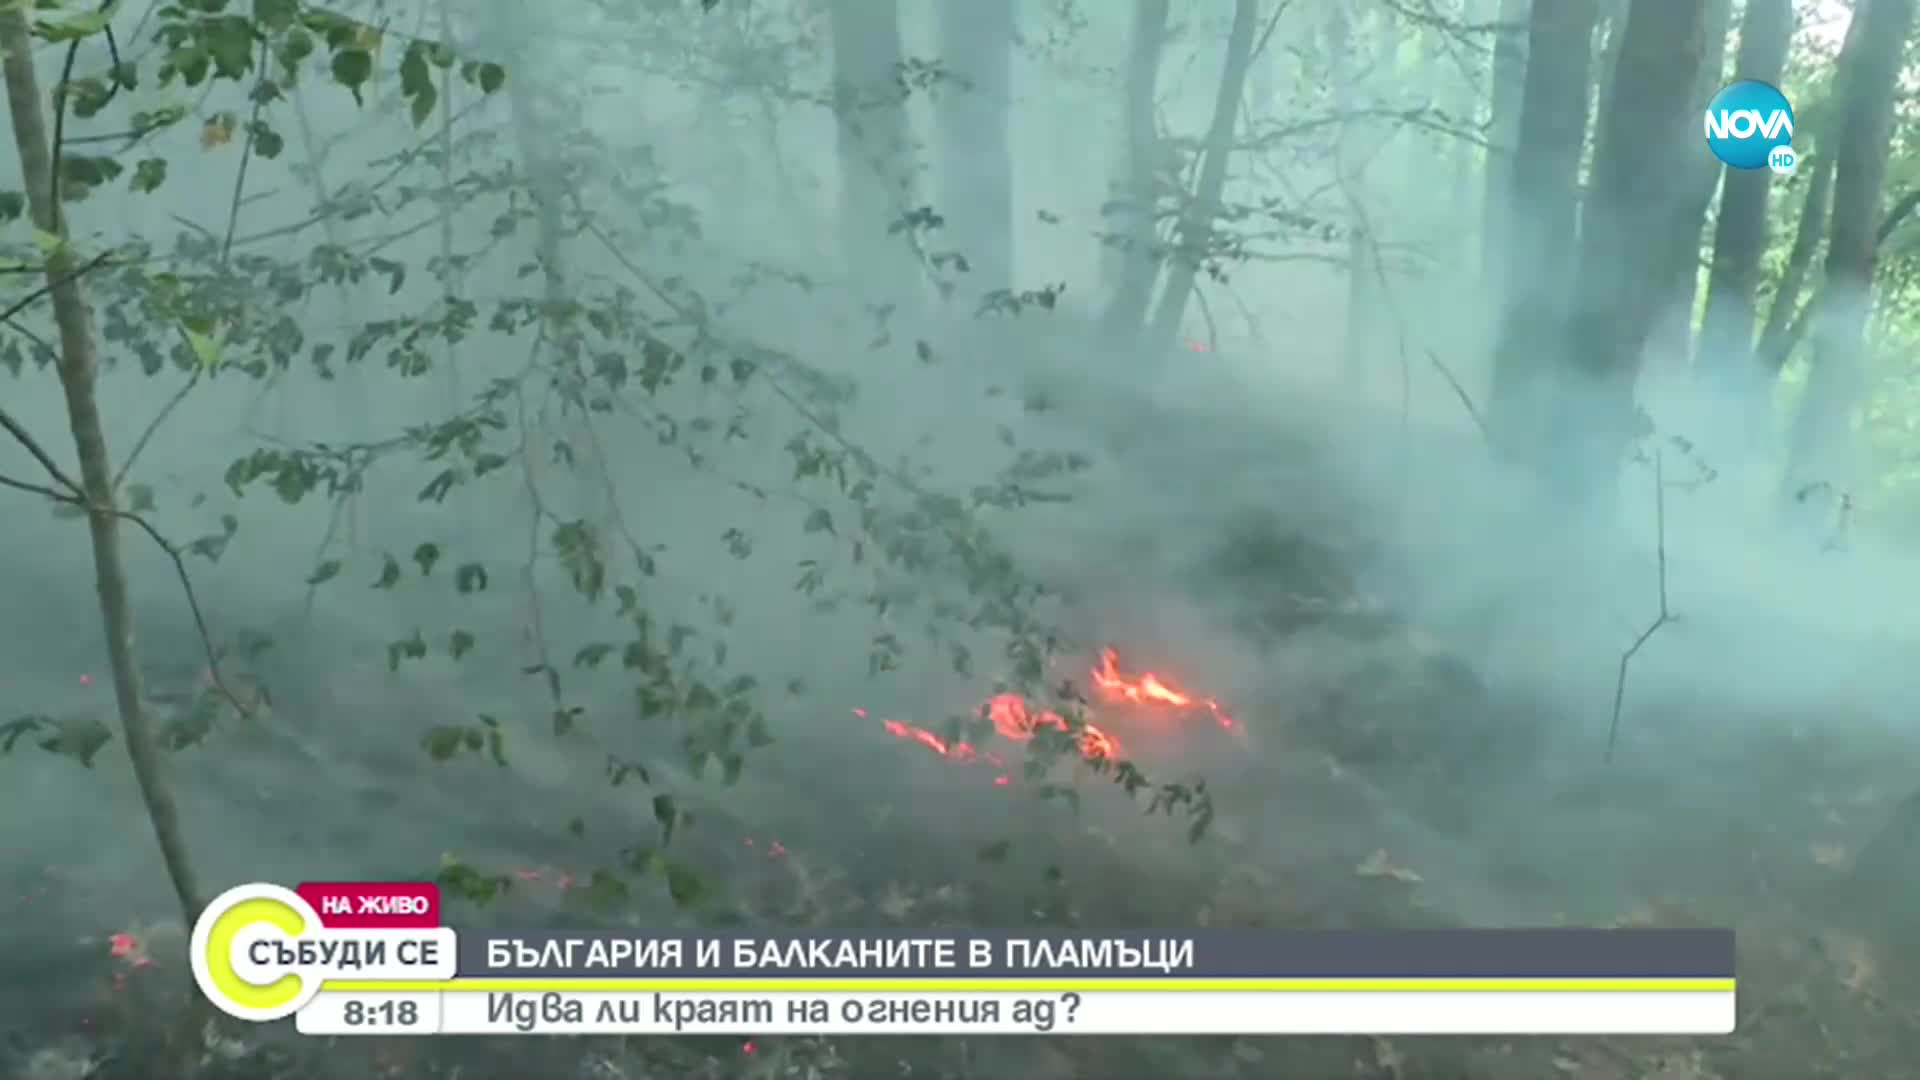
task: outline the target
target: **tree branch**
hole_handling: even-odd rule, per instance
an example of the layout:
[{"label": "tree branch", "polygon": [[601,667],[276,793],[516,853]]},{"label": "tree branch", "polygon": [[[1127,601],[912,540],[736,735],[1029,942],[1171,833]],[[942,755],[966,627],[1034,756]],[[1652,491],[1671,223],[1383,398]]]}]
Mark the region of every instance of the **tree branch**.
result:
[{"label": "tree branch", "polygon": [[[133,525],[147,535],[169,558],[186,599],[207,660],[209,681],[243,718],[254,720],[254,714],[228,686],[222,673],[212,634],[180,549],[163,535],[142,514],[109,507],[106,512]],[[18,420],[0,408],[0,426],[40,464],[57,486],[42,485],[0,474],[0,486],[41,496],[56,503],[91,512],[98,509],[90,505],[79,485],[54,461],[44,448]]]},{"label": "tree branch", "polygon": [[1634,658],[1655,634],[1672,620],[1669,602],[1667,552],[1665,530],[1665,485],[1662,452],[1656,448],[1654,452],[1658,609],[1658,615],[1638,636],[1619,658],[1605,760],[1611,762],[1614,756],[1630,666]]}]

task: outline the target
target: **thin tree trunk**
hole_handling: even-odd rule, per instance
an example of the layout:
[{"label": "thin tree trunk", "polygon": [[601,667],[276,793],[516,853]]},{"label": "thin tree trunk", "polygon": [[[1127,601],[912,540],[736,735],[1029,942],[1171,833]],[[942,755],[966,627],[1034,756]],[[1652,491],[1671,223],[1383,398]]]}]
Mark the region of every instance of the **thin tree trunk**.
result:
[{"label": "thin tree trunk", "polygon": [[1524,100],[1513,162],[1509,250],[1504,259],[1506,280],[1495,343],[1489,425],[1496,444],[1508,455],[1531,460],[1542,451],[1548,423],[1546,384],[1552,372],[1572,274],[1581,163],[1587,129],[1593,32],[1598,10],[1594,0],[1534,0],[1528,31]]},{"label": "thin tree trunk", "polygon": [[[1757,302],[1762,260],[1769,238],[1767,214],[1774,177],[1768,170],[1724,170],[1697,368],[1723,392],[1747,396],[1759,376],[1752,363]],[[1793,0],[1748,0],[1743,20],[1741,45],[1735,67],[1734,78],[1778,84],[1784,69],[1794,25]]]},{"label": "thin tree trunk", "polygon": [[1376,287],[1375,243],[1366,206],[1364,162],[1355,152],[1358,101],[1354,61],[1359,39],[1354,30],[1354,13],[1338,4],[1329,10],[1325,36],[1331,94],[1338,118],[1334,168],[1346,214],[1347,262],[1345,320],[1342,368],[1350,380],[1363,380],[1373,351],[1373,299]]},{"label": "thin tree trunk", "polygon": [[971,0],[941,5],[939,12],[942,48],[947,66],[958,76],[961,85],[943,87],[937,106],[943,154],[944,209],[957,245],[970,263],[965,291],[977,297],[1014,288],[1013,161],[1010,143],[1011,65],[1016,27],[1013,0]]},{"label": "thin tree trunk", "polygon": [[1500,0],[1494,36],[1489,98],[1488,141],[1484,183],[1480,269],[1484,294],[1493,299],[1504,294],[1503,262],[1510,255],[1512,223],[1515,211],[1513,185],[1514,160],[1519,141],[1527,70],[1526,61],[1531,0]]},{"label": "thin tree trunk", "polygon": [[0,48],[15,142],[32,219],[37,229],[64,240],[44,257],[48,291],[60,340],[59,370],[79,466],[79,485],[86,500],[100,607],[118,713],[133,770],[186,926],[191,927],[202,909],[202,898],[186,845],[160,747],[147,722],[113,484],[113,468],[105,441],[95,388],[98,372],[96,344],[62,213],[52,194],[52,156],[33,59],[33,45],[24,5],[0,6]]},{"label": "thin tree trunk", "polygon": [[[1471,227],[1473,191],[1479,154],[1473,140],[1456,138],[1451,141],[1451,183],[1445,209],[1453,221],[1460,224],[1467,234],[1458,241],[1465,246],[1457,249],[1464,259],[1473,258]],[[1468,70],[1457,74],[1457,102],[1450,112],[1449,120],[1463,130],[1474,128],[1479,107],[1475,97],[1479,82],[1491,70],[1475,62]],[[1498,18],[1494,0],[1466,0],[1463,14],[1467,25],[1484,26]]]},{"label": "thin tree trunk", "polygon": [[[1705,146],[1702,138],[1682,146],[1675,160],[1681,162],[1679,195],[1673,208],[1671,225],[1665,235],[1667,295],[1661,298],[1649,352],[1672,365],[1685,367],[1693,353],[1693,334],[1701,273],[1703,231],[1724,167]],[[1692,115],[1703,115],[1707,104],[1723,84],[1731,22],[1731,0],[1708,0],[1707,20],[1693,94],[1685,106]]]},{"label": "thin tree trunk", "polygon": [[1865,388],[1866,329],[1870,312],[1897,88],[1905,44],[1913,28],[1915,0],[1871,0],[1860,9],[1861,34],[1840,61],[1842,117],[1837,139],[1835,172],[1824,285],[1814,323],[1815,353],[1805,397],[1793,432],[1787,476],[1789,495],[1813,484],[1824,484],[1829,491],[1847,491],[1857,478],[1851,427]]},{"label": "thin tree trunk", "polygon": [[1661,306],[1663,256],[1671,250],[1668,231],[1691,178],[1673,167],[1699,139],[1690,103],[1695,93],[1712,0],[1633,0],[1627,15],[1612,108],[1600,121],[1591,183],[1579,246],[1578,282],[1563,344],[1570,378],[1555,398],[1555,458],[1566,494],[1581,502],[1610,495],[1622,454],[1641,426],[1633,398],[1643,356]]},{"label": "thin tree trunk", "polygon": [[1821,151],[1817,142],[1809,150],[1813,167],[1790,254],[1770,306],[1752,361],[1762,379],[1769,383],[1777,379],[1799,338],[1794,329],[1801,296],[1814,261],[1826,236],[1826,226],[1831,204],[1831,190],[1835,167],[1835,154]]},{"label": "thin tree trunk", "polygon": [[[1837,130],[1843,119],[1842,87],[1838,87],[1819,110],[1820,122],[1809,116],[1801,125],[1811,132],[1803,160],[1812,159],[1813,169],[1790,255],[1755,351],[1756,363],[1768,380],[1777,378],[1800,341],[1807,311],[1802,308],[1799,299],[1825,238],[1832,209],[1832,184],[1838,155],[1826,150],[1838,142]],[[1835,65],[1844,71],[1860,47],[1859,38],[1866,21],[1857,13],[1851,18]]]},{"label": "thin tree trunk", "polygon": [[1596,66],[1594,101],[1594,115],[1603,117],[1610,114],[1620,55],[1625,39],[1625,29],[1628,0],[1602,0],[1600,19],[1603,29],[1596,30]]},{"label": "thin tree trunk", "polygon": [[1136,0],[1125,86],[1125,116],[1126,142],[1122,182],[1116,186],[1120,204],[1117,215],[1123,224],[1112,244],[1118,255],[1118,275],[1102,320],[1103,334],[1110,345],[1126,345],[1138,335],[1164,260],[1159,248],[1158,210],[1161,149],[1155,108],[1159,70],[1167,32],[1170,0]]},{"label": "thin tree trunk", "polygon": [[1149,355],[1156,363],[1172,354],[1199,267],[1208,257],[1214,225],[1220,215],[1227,174],[1258,21],[1259,0],[1236,0],[1222,77],[1203,151],[1204,155],[1196,189],[1179,221],[1174,256],[1152,318]]},{"label": "thin tree trunk", "polygon": [[902,50],[899,12],[896,0],[831,0],[829,7],[833,43],[834,99],[840,179],[840,224],[844,264],[868,304],[894,303],[916,293],[924,274],[905,246],[914,240],[889,233],[912,207],[913,178],[906,162],[909,139],[902,76]]}]

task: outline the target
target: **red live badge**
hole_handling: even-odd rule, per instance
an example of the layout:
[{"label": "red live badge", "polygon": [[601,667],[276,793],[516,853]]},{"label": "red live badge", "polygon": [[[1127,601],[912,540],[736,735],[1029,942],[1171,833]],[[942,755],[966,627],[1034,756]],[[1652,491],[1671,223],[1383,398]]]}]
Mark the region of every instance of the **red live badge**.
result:
[{"label": "red live badge", "polygon": [[440,923],[440,891],[437,884],[429,882],[308,882],[298,886],[294,891],[317,911],[327,929],[413,929],[438,927]]}]

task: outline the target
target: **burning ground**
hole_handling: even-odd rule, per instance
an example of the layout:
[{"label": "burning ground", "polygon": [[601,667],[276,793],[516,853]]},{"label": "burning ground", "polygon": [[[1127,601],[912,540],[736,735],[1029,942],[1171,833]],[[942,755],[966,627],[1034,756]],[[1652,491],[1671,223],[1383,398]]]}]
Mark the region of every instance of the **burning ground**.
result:
[{"label": "burning ground", "polygon": [[[1355,493],[1402,490],[1369,470],[1398,450],[1340,461],[1297,456],[1269,425],[1154,406],[1157,421],[1194,437],[1122,448],[1073,502],[1007,523],[1023,557],[1060,588],[1059,619],[1076,633],[1030,695],[929,662],[876,677],[845,658],[866,641],[829,628],[797,645],[777,619],[735,648],[770,662],[791,655],[810,692],[776,699],[771,742],[734,780],[687,768],[679,731],[630,730],[612,747],[550,737],[548,702],[518,674],[527,658],[503,647],[477,665],[388,667],[386,638],[327,608],[262,661],[273,704],[255,728],[222,722],[214,744],[175,755],[186,816],[211,880],[409,877],[461,868],[499,895],[457,909],[460,922],[815,925],[1352,926],[1639,922],[1731,924],[1743,932],[1744,1034],[1712,1043],[1323,1040],[803,1040],[315,1045],[228,1031],[206,1041],[210,1076],[248,1077],[850,1077],[897,1075],[1068,1077],[1271,1077],[1750,1080],[1909,1075],[1897,921],[1843,918],[1833,890],[1848,882],[1908,786],[1912,739],[1864,721],[1811,726],[1778,661],[1733,678],[1725,657],[1766,611],[1704,602],[1636,668],[1617,761],[1603,756],[1618,651],[1638,628],[1645,565],[1579,562],[1617,606],[1548,591],[1483,620],[1446,590],[1486,597],[1485,580],[1538,581],[1529,554],[1490,544],[1492,513],[1465,500],[1481,474],[1437,468],[1454,451],[1444,439],[1425,447],[1412,501],[1388,516],[1346,506]],[[38,1078],[155,1078],[142,1068],[184,981],[147,825],[116,747],[87,771],[67,757],[27,755],[4,796],[22,856],[8,867],[17,914],[4,945],[22,968],[58,973],[0,1007],[15,1018],[13,1071]],[[51,626],[71,606],[48,599],[37,622],[12,625],[15,688],[55,717],[106,716],[96,670],[46,643],[94,640],[89,625]],[[201,696],[199,656],[163,623],[148,632],[157,706],[170,711]],[[435,730],[483,711],[513,723],[508,767],[472,753],[434,762],[422,749]],[[584,612],[547,610],[554,652],[571,656],[601,636]],[[1212,800],[1204,820],[1125,785],[1134,772]],[[1859,649],[1794,631],[1796,665]],[[607,784],[609,749],[649,766],[648,777]],[[1103,403],[1102,422],[1137,432],[1136,405]],[[590,700],[589,716],[630,716],[629,698]],[[1672,555],[1695,585],[1710,579],[1678,539]],[[788,596],[787,568],[746,586]],[[651,841],[663,816],[676,825],[668,853]],[[1422,523],[1416,543],[1382,524]],[[220,606],[244,611],[244,582]],[[87,580],[63,566],[44,580]]]},{"label": "burning ground", "polygon": [[[1116,731],[1138,731],[1148,747],[1187,738],[1196,721],[1236,738],[1245,738],[1242,728],[1217,700],[1180,690],[1151,669],[1131,676],[1121,669],[1117,649],[1105,646],[1085,676],[1095,703],[1077,720],[1034,704],[1019,694],[997,693],[976,709],[972,724],[958,719],[943,733],[901,720],[883,719],[879,725],[887,734],[919,745],[942,757],[963,764],[981,764],[994,770],[993,784],[1010,787],[1014,775],[1005,750],[985,741],[988,735],[1011,747],[1031,743],[1039,734],[1052,733],[1066,740],[1082,760],[1108,766],[1130,757]],[[1081,693],[1069,683],[1059,696],[1077,698]],[[867,720],[868,710],[856,707],[853,715]]]}]

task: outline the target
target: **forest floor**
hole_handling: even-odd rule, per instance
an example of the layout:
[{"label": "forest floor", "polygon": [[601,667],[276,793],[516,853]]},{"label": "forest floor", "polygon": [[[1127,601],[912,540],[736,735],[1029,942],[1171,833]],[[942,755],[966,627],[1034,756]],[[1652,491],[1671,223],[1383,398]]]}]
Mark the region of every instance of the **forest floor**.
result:
[{"label": "forest floor", "polygon": [[[958,764],[884,736],[849,755],[892,776],[853,817],[825,801],[760,791],[761,811],[730,816],[721,802],[689,837],[695,857],[728,894],[707,917],[746,918],[760,925],[1083,925],[1426,926],[1481,922],[1734,926],[1740,938],[1740,1030],[1732,1037],[1691,1039],[1074,1039],[303,1040],[284,1030],[207,1029],[203,1078],[523,1080],[528,1077],[1025,1077],[1346,1077],[1388,1080],[1757,1080],[1919,1076],[1920,1018],[1890,956],[1865,935],[1828,924],[1817,906],[1887,814],[1906,756],[1885,745],[1828,745],[1804,736],[1749,742],[1738,752],[1696,761],[1701,791],[1663,792],[1594,772],[1543,777],[1528,830],[1419,824],[1447,818],[1440,785],[1384,769],[1378,741],[1362,756],[1312,718],[1262,723],[1253,765],[1211,776],[1222,811],[1211,836],[1189,846],[1178,821],[1140,816],[1094,788],[1081,816],[1036,809]],[[56,863],[8,865],[12,912],[0,941],[11,976],[0,999],[9,1076],[23,1080],[163,1080],[152,1063],[184,1007],[183,932],[154,888],[136,807],[120,785],[104,784],[81,829],[119,825],[115,843],[70,846]],[[290,881],[349,864],[399,878],[449,844],[486,866],[511,867],[520,882],[502,910],[454,911],[453,920],[568,921],[586,914],[563,889],[577,855],[513,819],[480,811],[462,784],[417,783],[386,820],[461,820],[459,829],[374,840],[356,818],[354,790],[303,786],[304,832],[280,831],[283,815],[233,801],[234,771],[189,766],[190,814],[258,815],[258,837],[212,853],[213,873]],[[966,837],[985,842],[1017,822],[1028,839],[1004,862],[980,862]],[[1609,808],[1643,819],[1639,828],[1612,838],[1595,820]],[[686,925],[698,920],[664,902],[626,917]],[[928,805],[969,826],[928,835]],[[1396,715],[1353,713],[1339,727],[1396,725]],[[237,772],[258,777],[300,768],[256,760]],[[786,780],[802,791],[832,778],[795,774]],[[357,844],[355,857],[313,855]]]},{"label": "forest floor", "polygon": [[[1912,789],[1917,737],[1860,724],[1797,721],[1751,706],[1693,709],[1652,699],[1633,713],[1617,764],[1541,732],[1595,723],[1586,691],[1552,700],[1481,674],[1481,648],[1376,611],[1359,620],[1270,618],[1233,611],[1242,662],[1206,665],[1183,633],[1122,653],[1122,663],[1241,674],[1181,680],[1227,704],[1243,733],[1237,742],[1202,715],[1131,717],[1147,769],[1205,775],[1218,809],[1211,833],[1192,844],[1180,819],[1149,815],[1097,776],[1079,776],[1079,811],[1041,805],[980,767],[943,758],[840,702],[826,715],[790,716],[836,733],[752,766],[740,786],[723,789],[660,772],[698,819],[675,843],[718,889],[701,909],[638,894],[617,918],[636,925],[885,926],[1251,926],[1291,928],[1538,925],[1732,926],[1739,935],[1740,1025],[1735,1036],[1692,1039],[1228,1038],[300,1039],[289,1028],[210,1027],[196,1040],[201,1080],[527,1080],[531,1078],[730,1080],[1333,1078],[1381,1080],[1843,1080],[1920,1078],[1920,998],[1906,978],[1910,897],[1880,898],[1896,914],[1866,919],[1846,890],[1857,860]],[[258,731],[238,728],[176,756],[184,814],[207,883],[424,877],[449,854],[516,880],[505,899],[483,910],[453,904],[453,925],[605,920],[568,886],[619,855],[621,823],[652,824],[630,795],[579,782],[599,761],[540,760],[533,745],[507,770],[475,758],[431,766],[420,759],[418,725],[472,715],[474,687],[388,673],[376,653],[330,675],[331,699],[281,695]],[[110,746],[92,769],[25,748],[0,762],[10,853],[0,875],[0,1074],[11,1080],[169,1080],[158,1049],[179,1031],[189,998],[183,939],[121,751]],[[1339,573],[1307,573],[1299,545],[1275,544],[1231,572],[1286,587],[1228,589],[1242,600],[1328,592]],[[64,696],[101,710],[100,688],[23,667],[1,671],[8,697],[53,709]],[[45,623],[6,625],[25,657]],[[1350,597],[1319,595],[1315,612],[1354,612]],[[574,817],[616,823],[605,835],[567,830]],[[1004,857],[982,857],[1009,834],[1021,837]],[[181,674],[155,669],[161,690]]]}]

